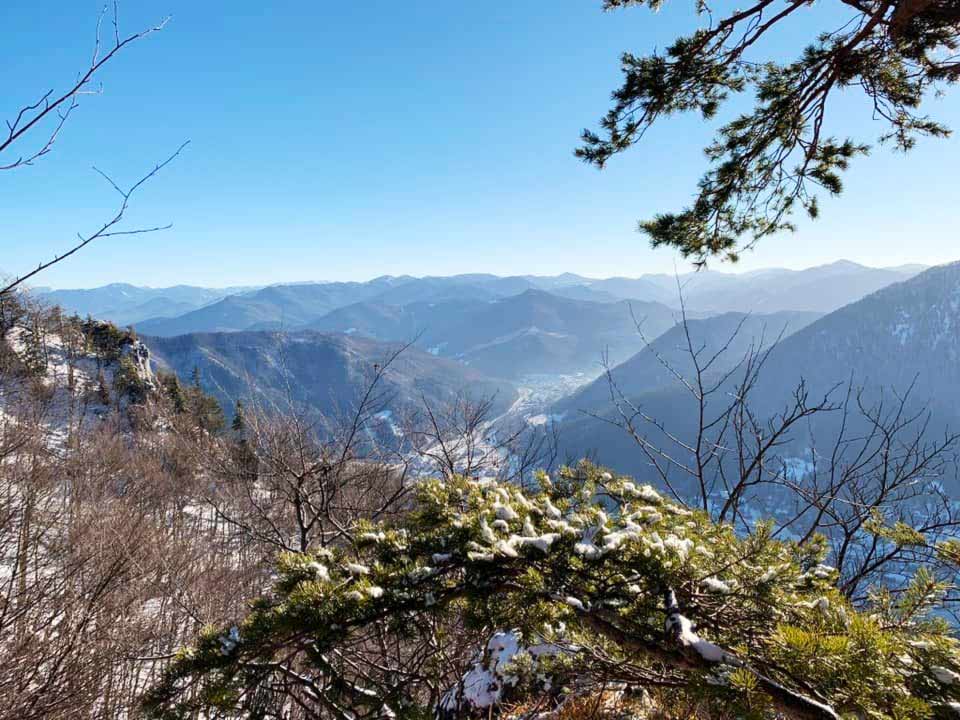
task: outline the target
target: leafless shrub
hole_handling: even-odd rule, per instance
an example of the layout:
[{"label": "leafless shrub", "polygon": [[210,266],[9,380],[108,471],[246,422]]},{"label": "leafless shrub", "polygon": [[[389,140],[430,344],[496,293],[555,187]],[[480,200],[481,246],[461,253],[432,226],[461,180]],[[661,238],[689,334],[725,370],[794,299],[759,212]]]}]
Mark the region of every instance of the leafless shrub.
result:
[{"label": "leafless shrub", "polygon": [[[899,394],[896,390],[868,393],[851,379],[815,396],[801,378],[779,411],[766,417],[754,409],[767,398],[758,397],[762,373],[782,334],[768,344],[760,336],[741,357],[729,358],[730,348],[743,327],[743,322],[715,349],[694,339],[684,310],[682,320],[688,369],[678,368],[648,342],[648,348],[693,401],[693,421],[690,430],[671,427],[622,390],[609,364],[605,369],[614,414],[593,416],[626,432],[635,442],[653,475],[677,499],[708,512],[716,521],[730,523],[743,532],[752,532],[758,517],[776,517],[773,534],[807,543],[825,536],[840,574],[840,589],[854,600],[865,600],[870,589],[883,579],[888,587],[906,583],[918,566],[941,567],[944,578],[952,578],[952,569],[937,560],[936,545],[960,535],[960,510],[945,487],[957,477],[956,457],[960,435],[951,431],[935,437],[930,430],[931,413],[912,399],[912,385]],[[825,435],[830,438],[827,448],[817,442]]]}]

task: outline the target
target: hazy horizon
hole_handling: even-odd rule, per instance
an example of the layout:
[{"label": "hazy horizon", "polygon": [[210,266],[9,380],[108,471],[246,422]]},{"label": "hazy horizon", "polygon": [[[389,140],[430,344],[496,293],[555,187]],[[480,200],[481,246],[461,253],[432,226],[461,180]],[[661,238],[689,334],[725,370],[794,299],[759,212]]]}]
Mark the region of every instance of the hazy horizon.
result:
[{"label": "hazy horizon", "polygon": [[[221,284],[174,283],[169,285],[130,282],[123,279],[95,285],[55,285],[41,282],[31,286],[34,290],[91,290],[112,285],[128,285],[141,288],[156,289],[186,285],[216,290],[246,288],[257,288],[282,285],[300,285],[345,282],[369,282],[382,277],[423,279],[433,277],[444,278],[473,275],[489,275],[503,278],[512,277],[529,277],[552,278],[568,274],[577,276],[589,281],[600,281],[614,278],[637,279],[648,276],[686,276],[704,272],[734,275],[744,275],[774,271],[801,272],[842,263],[850,263],[874,270],[895,270],[914,267],[925,269],[954,262],[960,258],[939,263],[909,262],[887,265],[879,265],[861,262],[842,257],[828,262],[799,267],[769,266],[745,268],[742,263],[715,263],[702,270],[676,268],[678,272],[644,272],[637,274],[589,275],[571,270],[554,273],[524,272],[512,273],[471,271],[447,274],[413,273],[367,275],[344,279],[327,278],[284,280],[275,282],[255,283],[229,282]],[[5,272],[0,272],[0,277],[7,276]]]}]

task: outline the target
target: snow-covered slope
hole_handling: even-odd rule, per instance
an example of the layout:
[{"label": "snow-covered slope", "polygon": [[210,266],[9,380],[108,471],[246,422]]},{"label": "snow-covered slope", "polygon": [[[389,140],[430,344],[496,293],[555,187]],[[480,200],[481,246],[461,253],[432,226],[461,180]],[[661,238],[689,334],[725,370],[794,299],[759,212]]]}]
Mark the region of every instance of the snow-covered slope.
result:
[{"label": "snow-covered slope", "polygon": [[132,401],[141,399],[156,387],[149,350],[131,334],[107,323],[66,318],[58,311],[34,308],[14,315],[7,323],[0,341],[0,412],[8,422],[31,422],[41,424],[53,442],[66,439],[71,431],[88,422],[107,416],[117,409],[125,410]]}]

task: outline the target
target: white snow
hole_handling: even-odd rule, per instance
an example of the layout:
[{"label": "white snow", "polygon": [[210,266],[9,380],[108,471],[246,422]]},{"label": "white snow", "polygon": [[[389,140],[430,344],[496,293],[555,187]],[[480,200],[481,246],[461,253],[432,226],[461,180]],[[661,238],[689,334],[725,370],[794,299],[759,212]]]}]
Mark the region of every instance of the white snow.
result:
[{"label": "white snow", "polygon": [[634,488],[635,496],[647,502],[656,504],[662,502],[662,498],[659,493],[658,494],[651,485],[642,485],[641,486]]},{"label": "white snow", "polygon": [[758,579],[760,583],[765,583],[769,582],[775,578],[779,572],[781,568],[777,567],[772,567],[763,572]]},{"label": "white snow", "polygon": [[456,717],[464,716],[474,710],[490,709],[499,704],[503,697],[504,691],[516,685],[520,679],[511,672],[511,665],[519,654],[528,654],[535,662],[538,658],[556,654],[560,651],[556,646],[544,643],[523,647],[518,631],[500,631],[493,635],[472,666],[462,678],[459,683],[444,694],[439,704],[440,709],[446,713],[456,713]]},{"label": "white snow", "polygon": [[732,591],[729,584],[715,577],[708,577],[701,582],[701,584],[708,592],[720,594],[728,594]]},{"label": "white snow", "polygon": [[481,534],[484,541],[492,546],[497,540],[496,535],[487,523],[486,518],[481,518],[480,525]]},{"label": "white snow", "polygon": [[572,596],[567,596],[564,601],[569,606],[581,611],[586,610],[583,602],[577,598]]},{"label": "white snow", "polygon": [[595,559],[600,557],[604,553],[593,541],[600,529],[599,527],[592,527],[583,532],[581,541],[574,544],[574,552],[582,556],[587,559]]},{"label": "white snow", "polygon": [[664,627],[668,633],[675,632],[682,646],[694,649],[706,662],[736,665],[742,664],[737,658],[717,645],[701,638],[693,631],[693,626],[690,620],[678,612],[673,611],[669,614]]},{"label": "white snow", "polygon": [[674,534],[670,534],[663,541],[664,548],[670,549],[678,556],[681,561],[686,560],[690,553],[694,547],[693,541],[687,538],[682,539]]},{"label": "white snow", "polygon": [[495,557],[493,553],[471,551],[467,553],[468,559],[472,561],[492,562]]},{"label": "white snow", "polygon": [[554,506],[549,497],[544,500],[544,510],[548,517],[558,520],[562,517],[560,510]]},{"label": "white snow", "polygon": [[413,582],[419,582],[433,576],[436,572],[434,568],[427,566],[421,566],[412,570],[407,573],[407,577]]},{"label": "white snow", "polygon": [[321,580],[326,581],[330,579],[328,568],[322,564],[318,562],[311,562],[308,567],[312,569],[317,577]]},{"label": "white snow", "polygon": [[517,547],[533,547],[545,554],[548,553],[551,546],[560,536],[558,533],[548,533],[535,537],[524,537],[514,536],[510,538],[510,543]]},{"label": "white snow", "polygon": [[942,684],[949,685],[957,684],[960,680],[960,674],[948,668],[941,666],[932,666],[931,671],[938,682]]},{"label": "white snow", "polygon": [[830,579],[837,569],[827,565],[821,564],[812,569],[810,574],[819,579]]}]

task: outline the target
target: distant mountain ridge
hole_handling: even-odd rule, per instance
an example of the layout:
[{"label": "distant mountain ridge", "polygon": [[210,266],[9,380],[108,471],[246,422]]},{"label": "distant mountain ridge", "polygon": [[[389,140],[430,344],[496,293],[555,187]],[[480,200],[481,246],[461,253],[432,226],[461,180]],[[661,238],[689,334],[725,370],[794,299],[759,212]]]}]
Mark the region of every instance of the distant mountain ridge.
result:
[{"label": "distant mountain ridge", "polygon": [[608,303],[574,299],[535,289],[528,289],[522,293],[490,301],[471,299],[419,302],[401,306],[386,305],[374,302],[358,303],[332,312],[311,325],[313,329],[363,335],[382,340],[417,340],[418,345],[435,355],[456,359],[489,375],[514,380],[529,373],[550,373],[563,374],[598,371],[602,354],[606,351],[615,363],[629,356],[643,344],[633,319],[643,320],[647,332],[658,335],[676,324],[676,312],[659,303],[621,301]]},{"label": "distant mountain ridge", "polygon": [[114,283],[102,287],[90,289],[72,289],[57,290],[46,288],[38,288],[34,290],[35,297],[46,304],[58,305],[68,311],[84,317],[88,315],[120,325],[130,325],[153,317],[170,317],[182,314],[229,296],[248,292],[254,288],[245,287],[209,288],[185,285],[162,288],[141,287],[123,283]]},{"label": "distant mountain ridge", "polygon": [[[813,401],[850,381],[863,389],[862,402],[868,407],[884,396],[887,408],[911,388],[908,414],[926,409],[930,414],[928,437],[935,438],[947,431],[960,431],[960,262],[931,268],[907,280],[894,283],[803,326],[781,341],[770,353],[751,395],[757,417],[770,417],[782,411],[801,379]],[[620,430],[590,415],[610,416],[613,411],[605,383],[601,380],[556,403],[551,411],[562,418],[561,432],[566,438],[568,451],[575,454],[593,450],[622,470],[641,471],[645,461],[630,438]],[[688,392],[668,378],[657,378],[649,353],[642,352],[612,371],[631,402],[651,417],[655,417],[680,438],[693,431],[695,408]],[[814,433],[823,440],[835,436],[841,417],[838,412],[819,417]],[[672,330],[653,344],[669,348]],[[701,326],[719,325],[725,316],[703,320]],[[733,360],[742,355],[743,344],[733,348]],[[698,340],[704,334],[695,330]]]},{"label": "distant mountain ridge", "polygon": [[904,393],[911,385],[916,403],[928,404],[934,412],[951,421],[960,429],[960,299],[960,262],[931,268],[908,280],[885,287],[812,323],[783,342],[771,356],[760,391],[773,396],[773,388],[800,370],[813,390],[823,390],[853,374],[857,381],[870,387],[891,389]]},{"label": "distant mountain ridge", "polygon": [[623,300],[616,303],[602,303],[559,297],[543,290],[529,290],[521,294],[496,301],[471,314],[444,332],[444,354],[457,358],[490,374],[511,378],[534,373],[564,374],[582,372],[599,373],[601,357],[606,353],[614,363],[627,358],[639,349],[643,342],[635,324],[639,321],[652,336],[658,336],[676,323],[677,313],[662,303]]},{"label": "distant mountain ridge", "polygon": [[[802,270],[770,269],[748,272],[741,275],[709,271],[681,276],[679,282],[688,308],[704,312],[756,312],[803,311],[828,313],[891,284],[908,279],[926,268],[922,266],[904,266],[897,268],[870,268],[843,259],[830,264]],[[668,275],[650,276],[649,280],[665,290],[677,292],[678,278]]]},{"label": "distant mountain ridge", "polygon": [[[605,461],[628,472],[644,471],[631,439],[595,416],[610,417],[610,394],[604,378],[591,382],[605,350],[613,367],[613,375],[625,395],[680,435],[689,430],[692,414],[688,395],[659,359],[684,372],[685,332],[678,321],[676,287],[682,286],[692,342],[705,353],[714,353],[739,326],[742,332],[729,347],[729,362],[719,362],[710,372],[721,373],[742,357],[752,343],[769,342],[784,330],[784,338],[770,354],[754,392],[759,416],[778,412],[802,378],[813,396],[849,379],[870,388],[903,391],[913,384],[917,407],[929,402],[935,428],[960,427],[960,263],[918,271],[917,266],[877,269],[843,261],[805,270],[766,269],[737,275],[711,272],[675,277],[652,275],[596,280],[569,273],[552,277],[475,274],[446,277],[380,277],[368,282],[284,284],[226,295],[180,315],[135,324],[158,360],[185,376],[199,366],[206,387],[228,406],[246,393],[266,403],[280,405],[290,400],[324,413],[350,403],[363,378],[363,372],[402,342],[415,341],[387,383],[402,410],[426,399],[439,403],[466,389],[478,396],[496,395],[498,412],[539,422],[558,421],[570,456],[596,451]],[[190,287],[142,296],[131,286],[117,285],[77,296],[85,300],[129,297],[131,306],[205,302],[210,297]],[[619,298],[619,294],[670,296],[674,300]],[[756,311],[727,310],[750,302]],[[636,330],[634,319],[642,320],[643,339]]]},{"label": "distant mountain ridge", "polygon": [[[769,347],[781,337],[786,338],[817,320],[821,314],[808,312],[783,312],[768,314],[748,314],[732,312],[705,319],[688,320],[686,326],[678,324],[658,337],[651,338],[650,344],[625,361],[611,369],[610,376],[617,385],[617,391],[632,399],[677,385],[676,372],[688,378],[692,376],[693,366],[689,351],[690,347],[701,354],[703,364],[722,349],[727,348],[712,368],[714,373],[725,372],[742,359],[749,350]],[[610,404],[610,378],[602,376],[556,403],[551,409],[553,415],[568,415],[582,410],[602,415]]]},{"label": "distant mountain ridge", "polygon": [[319,316],[339,307],[364,300],[390,288],[393,283],[390,279],[379,278],[367,283],[307,283],[291,285],[272,285],[252,292],[227,296],[218,301],[176,317],[149,319],[137,324],[137,330],[149,335],[168,336],[199,332],[228,332],[248,330],[289,329],[300,327]]},{"label": "distant mountain ridge", "polygon": [[680,286],[689,312],[697,315],[757,311],[768,313],[794,310],[827,313],[887,285],[911,277],[924,268],[914,265],[889,268],[870,268],[847,261],[801,270],[770,269],[739,273],[709,271],[672,275],[654,274],[596,279],[570,273],[553,276],[518,275],[506,276],[478,273],[443,277],[381,276],[365,282],[311,282],[270,285],[265,287],[212,289],[183,286],[153,289],[117,284],[86,290],[38,290],[37,297],[72,312],[136,326],[144,334],[167,336],[188,333],[311,327],[329,313],[362,302],[401,307],[416,303],[459,301],[493,301],[536,289],[576,300],[613,303],[625,300],[660,303],[673,308],[678,307]]}]

